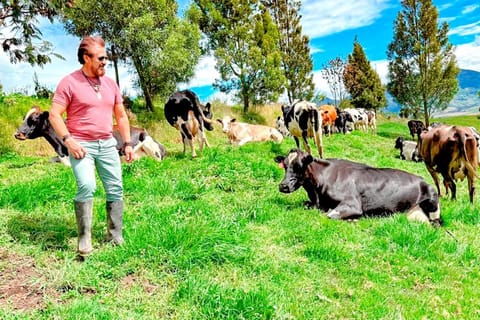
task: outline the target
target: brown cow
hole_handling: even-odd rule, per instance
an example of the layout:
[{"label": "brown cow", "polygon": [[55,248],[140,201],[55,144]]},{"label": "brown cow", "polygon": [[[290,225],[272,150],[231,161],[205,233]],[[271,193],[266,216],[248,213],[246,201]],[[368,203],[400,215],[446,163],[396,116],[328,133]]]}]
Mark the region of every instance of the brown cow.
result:
[{"label": "brown cow", "polygon": [[326,134],[331,134],[333,131],[335,127],[335,121],[337,117],[337,112],[335,106],[329,105],[323,105],[319,107],[321,113],[322,119],[322,124]]},{"label": "brown cow", "polygon": [[452,194],[451,198],[456,200],[456,186],[455,182],[459,179],[462,180],[467,176],[470,201],[472,204],[475,191],[474,181],[477,174],[478,162],[477,145],[477,141],[471,129],[467,127],[442,125],[427,131],[423,131],[420,135],[419,147],[420,155],[423,159],[435,183],[439,196],[441,194],[437,172],[440,173],[443,177],[447,196],[450,188]]}]

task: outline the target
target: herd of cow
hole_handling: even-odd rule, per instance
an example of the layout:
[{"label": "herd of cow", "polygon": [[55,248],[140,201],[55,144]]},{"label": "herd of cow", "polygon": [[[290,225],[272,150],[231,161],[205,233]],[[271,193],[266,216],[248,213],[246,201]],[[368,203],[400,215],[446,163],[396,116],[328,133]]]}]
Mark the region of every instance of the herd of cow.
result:
[{"label": "herd of cow", "polygon": [[[389,215],[398,212],[406,212],[408,219],[431,223],[436,226],[441,225],[439,197],[441,193],[438,174],[442,175],[446,193],[451,192],[452,199],[456,198],[456,180],[467,178],[470,201],[473,203],[480,150],[479,143],[480,136],[475,128],[445,125],[437,125],[426,128],[421,121],[412,120],[407,123],[413,140],[417,136],[417,142],[399,137],[395,143],[402,159],[424,162],[435,183],[436,190],[419,177],[401,170],[384,168],[376,168],[359,163],[338,159],[323,159],[322,135],[336,132],[345,134],[353,130],[370,131],[376,135],[376,114],[370,110],[354,109],[343,110],[327,105],[319,107],[307,101],[298,101],[281,107],[282,115],[277,118],[277,128],[239,122],[227,116],[217,120],[231,143],[239,145],[257,141],[273,141],[280,144],[286,136],[293,137],[297,147],[286,156],[279,156],[274,159],[285,172],[285,176],[279,187],[280,192],[291,193],[303,186],[308,196],[307,205],[327,212],[328,217],[334,219],[355,219],[365,216]],[[180,131],[184,153],[190,148],[192,157],[196,157],[195,140],[199,140],[199,151],[209,145],[205,130],[213,130],[213,116],[210,104],[202,105],[196,94],[189,90],[175,92],[166,102],[164,111],[167,122]],[[23,140],[44,137],[54,149],[62,163],[69,165],[68,150],[52,128],[48,119],[49,113],[34,106],[26,115],[22,124],[15,134],[16,139]],[[131,134],[136,160],[145,155],[161,161],[166,155],[165,147],[151,137],[144,128],[131,127]],[[120,156],[124,154],[123,142],[115,126],[113,134],[118,141],[117,148]],[[312,137],[318,150],[319,158],[313,158],[308,139]],[[300,149],[300,139],[305,152]]]}]

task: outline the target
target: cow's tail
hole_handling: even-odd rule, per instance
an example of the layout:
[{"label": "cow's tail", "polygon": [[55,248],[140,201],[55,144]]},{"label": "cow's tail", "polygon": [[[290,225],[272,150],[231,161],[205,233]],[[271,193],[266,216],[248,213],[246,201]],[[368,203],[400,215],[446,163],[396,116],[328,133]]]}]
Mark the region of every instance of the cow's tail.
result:
[{"label": "cow's tail", "polygon": [[320,111],[314,106],[309,109],[309,118],[314,132],[313,132],[315,143],[317,146],[320,158],[323,158],[323,152],[322,131],[322,119],[320,113]]}]

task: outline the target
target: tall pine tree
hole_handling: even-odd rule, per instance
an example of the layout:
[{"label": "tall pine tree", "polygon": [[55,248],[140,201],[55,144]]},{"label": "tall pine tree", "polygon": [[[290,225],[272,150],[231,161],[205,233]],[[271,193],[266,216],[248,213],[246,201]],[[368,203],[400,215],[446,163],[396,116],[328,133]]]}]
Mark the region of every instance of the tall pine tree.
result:
[{"label": "tall pine tree", "polygon": [[386,106],[387,102],[385,94],[385,87],[381,82],[379,75],[371,66],[360,43],[355,38],[353,46],[353,51],[348,57],[348,62],[344,72],[343,82],[346,88],[351,97],[351,104],[356,108],[374,109],[376,111]]},{"label": "tall pine tree", "polygon": [[418,116],[423,115],[427,127],[432,112],[445,109],[458,91],[458,82],[457,78],[459,71],[456,63],[452,45],[448,42],[448,25],[445,21],[439,28],[438,24],[438,12],[431,0],[401,0],[403,9],[398,15],[396,20],[393,41],[389,44],[387,53],[389,62],[389,74],[390,82],[386,85],[389,92],[403,107],[402,113]]},{"label": "tall pine tree", "polygon": [[309,37],[302,34],[302,29],[299,12],[301,7],[301,0],[268,0],[264,2],[269,8],[273,18],[276,23],[279,30],[279,47],[281,52],[282,67],[286,80],[286,91],[290,104],[295,100],[312,100],[314,93],[314,87],[312,68],[313,70],[313,62],[310,54]]}]

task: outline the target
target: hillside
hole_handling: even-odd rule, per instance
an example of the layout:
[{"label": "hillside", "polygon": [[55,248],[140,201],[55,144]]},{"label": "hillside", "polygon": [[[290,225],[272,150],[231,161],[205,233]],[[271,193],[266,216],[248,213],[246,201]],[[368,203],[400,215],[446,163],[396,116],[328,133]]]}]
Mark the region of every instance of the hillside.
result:
[{"label": "hillside", "polygon": [[[449,107],[441,114],[458,113],[465,113],[478,112],[480,105],[480,99],[477,94],[480,90],[480,72],[462,69],[459,74],[458,78],[459,84],[459,90],[449,105]],[[388,106],[386,110],[393,113],[398,113],[400,109],[400,106],[394,102],[392,97],[387,93]]]}]

